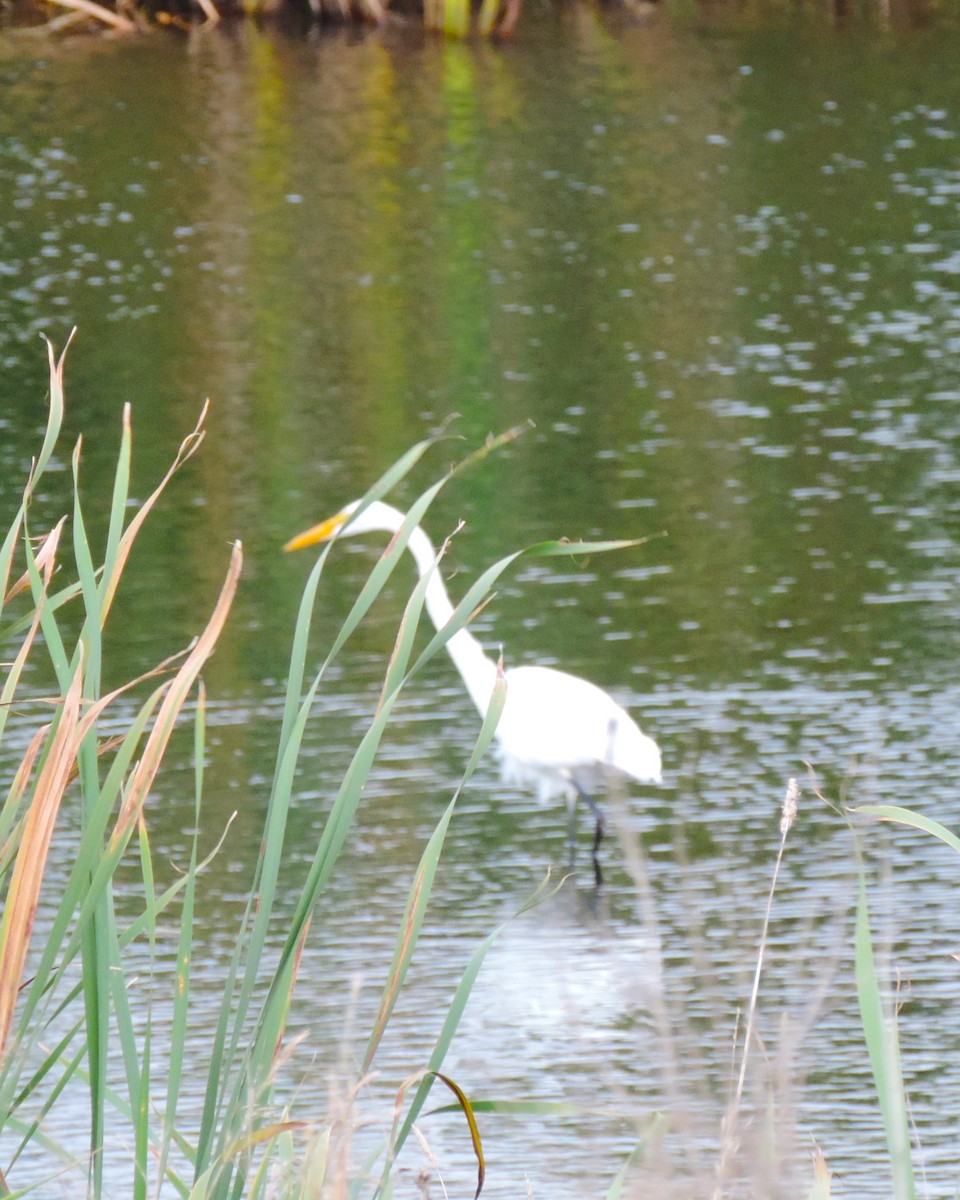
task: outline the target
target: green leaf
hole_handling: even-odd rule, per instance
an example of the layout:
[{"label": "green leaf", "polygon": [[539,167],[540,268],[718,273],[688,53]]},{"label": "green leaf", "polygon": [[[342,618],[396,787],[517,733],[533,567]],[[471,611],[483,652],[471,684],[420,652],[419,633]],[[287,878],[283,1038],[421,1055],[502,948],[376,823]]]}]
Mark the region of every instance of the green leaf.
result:
[{"label": "green leaf", "polygon": [[895,1015],[885,1013],[882,993],[874,957],[864,875],[861,867],[856,921],[855,966],[857,990],[863,1028],[885,1129],[890,1160],[894,1200],[915,1200],[915,1185],[910,1150],[910,1132],[905,1091],[901,1068]]},{"label": "green leaf", "polygon": [[852,811],[865,816],[871,816],[883,821],[898,823],[927,833],[939,839],[960,854],[960,839],[937,821],[903,807],[888,805],[863,805],[855,807]]},{"label": "green leaf", "polygon": [[643,1160],[652,1142],[659,1139],[663,1131],[664,1125],[664,1119],[662,1114],[656,1113],[648,1124],[640,1141],[625,1161],[615,1177],[606,1195],[606,1200],[621,1200],[625,1180],[631,1168],[637,1163]]}]

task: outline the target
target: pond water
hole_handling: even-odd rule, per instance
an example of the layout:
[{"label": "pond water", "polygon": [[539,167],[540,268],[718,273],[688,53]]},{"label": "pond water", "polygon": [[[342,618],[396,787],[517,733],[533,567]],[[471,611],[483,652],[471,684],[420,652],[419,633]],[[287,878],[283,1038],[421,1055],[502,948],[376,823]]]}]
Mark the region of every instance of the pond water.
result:
[{"label": "pond water", "polygon": [[[447,45],[404,29],[300,38],[243,26],[190,37],[48,44],[18,36],[0,47],[0,516],[13,512],[44,422],[44,331],[61,343],[72,326],[64,449],[83,431],[85,494],[107,497],[124,400],[133,403],[136,489],[145,496],[210,396],[209,436],[146,528],[115,616],[110,654],[118,680],[143,670],[196,634],[217,593],[233,537],[244,539],[247,566],[232,621],[205,675],[210,704],[209,839],[240,812],[208,881],[196,960],[202,1002],[214,1013],[235,919],[259,846],[296,605],[311,560],[280,553],[285,538],[357,495],[407,447],[457,413],[454,432],[399,496],[400,503],[488,434],[530,419],[535,428],[450,483],[426,523],[438,539],[464,519],[450,554],[452,594],[501,554],[547,537],[659,537],[636,549],[582,561],[520,562],[476,627],[509,661],[557,663],[610,689],[662,746],[664,783],[633,788],[604,851],[607,887],[593,892],[584,841],[577,874],[545,907],[506,925],[483,970],[446,1068],[472,1096],[571,1101],[595,1117],[483,1117],[490,1198],[601,1196],[656,1108],[682,1115],[651,1175],[661,1195],[708,1193],[737,1020],[748,999],[788,777],[806,786],[777,889],[758,1019],[767,1057],[787,1075],[784,1187],[805,1189],[813,1143],[824,1148],[838,1197],[889,1196],[883,1131],[860,1028],[851,965],[856,872],[851,829],[805,785],[808,762],[830,798],[909,804],[955,829],[959,817],[960,593],[960,20],[943,12],[907,21],[896,8],[835,25],[820,11],[677,7],[636,26],[581,6],[529,13],[512,45]],[[330,1075],[362,1045],[416,861],[467,761],[478,721],[450,662],[438,658],[404,698],[305,956],[293,1027],[307,1036],[291,1068],[301,1115],[325,1111]],[[566,815],[502,786],[492,756],[470,784],[454,820],[425,932],[363,1113],[385,1125],[397,1086],[424,1063],[466,958],[565,856]],[[928,1195],[953,1194],[960,1106],[957,860],[938,844],[901,830],[866,832],[877,933],[900,980],[905,1070]],[[286,877],[294,896],[351,753],[372,711],[413,566],[341,655],[307,738]],[[384,541],[337,546],[316,608],[316,662]],[[194,810],[185,755],[164,777],[149,816],[158,860],[180,861]],[[474,1169],[458,1119],[422,1122],[451,1195],[470,1187]],[[650,888],[639,893],[625,867],[625,847],[640,839]],[[419,1151],[408,1146],[397,1194],[418,1195]],[[40,505],[59,515],[65,500],[52,489]],[[197,1028],[198,1089],[207,1041]]]}]

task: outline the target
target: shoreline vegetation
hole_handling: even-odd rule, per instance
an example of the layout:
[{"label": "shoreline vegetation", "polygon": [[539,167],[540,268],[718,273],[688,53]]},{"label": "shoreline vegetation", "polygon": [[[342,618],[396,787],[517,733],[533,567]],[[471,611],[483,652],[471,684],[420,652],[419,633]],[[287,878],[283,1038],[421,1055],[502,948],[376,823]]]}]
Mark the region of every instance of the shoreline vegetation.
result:
[{"label": "shoreline vegetation", "polygon": [[[124,408],[105,543],[97,553],[88,541],[81,490],[81,443],[72,451],[72,508],[50,528],[35,528],[33,501],[56,458],[64,405],[64,359],[49,348],[50,398],[47,431],[24,488],[22,504],[0,546],[0,745],[5,763],[0,799],[0,1197],[40,1195],[56,1181],[97,1200],[117,1193],[117,1177],[128,1181],[132,1200],[175,1193],[188,1200],[312,1200],[327,1196],[388,1197],[395,1166],[437,1080],[450,1088],[477,1166],[476,1197],[483,1187],[486,1163],[475,1114],[484,1113],[484,1139],[495,1143],[497,1117],[587,1120],[569,1104],[474,1096],[470,1081],[443,1075],[443,1063],[488,950],[500,931],[491,930],[470,953],[446,1012],[423,1012],[422,1021],[436,1035],[432,1054],[390,1085],[396,1098],[378,1149],[357,1166],[350,1156],[377,1055],[415,953],[447,833],[461,793],[491,740],[504,694],[499,686],[467,766],[413,873],[390,964],[381,964],[380,1003],[355,1069],[327,1114],[305,1121],[281,1100],[277,1074],[294,1068],[298,1043],[286,1027],[306,939],[320,942],[337,917],[321,903],[343,851],[385,728],[404,686],[485,603],[497,578],[518,556],[511,554],[484,572],[443,629],[417,650],[424,582],[412,590],[385,673],[382,695],[334,799],[304,882],[292,898],[281,881],[302,741],[320,683],[406,551],[403,531],[379,558],[312,680],[307,668],[311,617],[329,546],[310,571],[295,625],[272,783],[258,799],[265,818],[260,850],[213,1024],[191,986],[198,887],[231,830],[211,827],[204,813],[206,698],[202,676],[241,584],[242,547],[236,542],[225,557],[220,593],[209,616],[197,615],[197,638],[141,677],[106,690],[114,630],[110,612],[138,534],[178,470],[202,446],[203,414],[148,500],[131,504],[132,419]],[[830,1199],[832,1171],[803,1120],[794,1052],[832,981],[813,991],[798,1026],[783,1011],[776,1045],[758,1033],[768,926],[791,830],[803,813],[796,781],[790,780],[780,814],[768,898],[753,897],[758,947],[753,984],[734,1027],[709,1031],[732,1067],[725,1091],[692,1078],[704,1032],[671,998],[669,975],[654,986],[650,1015],[664,1071],[662,1112],[616,1113],[623,1096],[598,1096],[598,1106],[622,1122],[636,1148],[597,1182],[596,1196],[614,1200],[643,1195]],[[916,1196],[915,1160],[922,1162],[901,1063],[893,964],[874,949],[864,848],[878,821],[909,827],[960,851],[960,840],[938,823],[900,807],[828,805],[849,829],[855,898],[843,926],[842,956],[855,974],[864,1052],[874,1079],[889,1161],[878,1168],[895,1200]],[[151,851],[151,804],[174,729],[191,729],[195,819],[170,882]],[[661,942],[656,900],[641,842],[622,819],[623,800],[613,793],[613,815],[644,926],[654,946]],[[58,1113],[86,1111],[88,1151],[79,1157],[57,1143]],[[410,449],[364,497],[378,500],[410,472],[435,442],[429,438]],[[492,440],[424,492],[410,510],[419,519],[448,479],[513,436]],[[519,909],[526,912],[565,885],[547,878]],[[544,543],[527,553],[576,556],[583,543]],[[36,694],[37,678],[53,680],[54,693]],[[56,882],[46,877],[51,856],[59,863]],[[181,1104],[200,1089],[202,1107]],[[722,997],[724,1014],[741,1002]],[[807,790],[827,803],[813,779]]]},{"label": "shoreline vegetation", "polygon": [[[4,26],[51,34],[71,32],[108,32],[122,37],[143,34],[159,28],[191,31],[243,19],[286,22],[300,27],[349,25],[375,27],[396,25],[417,26],[457,39],[473,36],[505,40],[513,35],[521,16],[522,0],[423,0],[111,0],[0,0],[0,32]],[[652,10],[655,0],[612,0],[640,17]]]},{"label": "shoreline vegetation", "polygon": [[[362,27],[415,26],[458,40],[475,36],[499,41],[511,38],[521,20],[523,0],[0,0],[0,32],[6,27],[53,35],[74,32],[106,32],[119,36],[129,36],[166,28],[190,32],[244,19],[281,22],[296,28],[352,26]],[[930,0],[869,0],[864,6],[849,0],[817,0],[826,22],[840,26],[875,16],[882,24],[921,27],[930,23],[936,10]],[[661,5],[659,0],[598,0],[599,6],[629,22],[646,23]],[[776,8],[779,0],[765,0],[770,9]],[[697,0],[705,10],[710,4]]]}]

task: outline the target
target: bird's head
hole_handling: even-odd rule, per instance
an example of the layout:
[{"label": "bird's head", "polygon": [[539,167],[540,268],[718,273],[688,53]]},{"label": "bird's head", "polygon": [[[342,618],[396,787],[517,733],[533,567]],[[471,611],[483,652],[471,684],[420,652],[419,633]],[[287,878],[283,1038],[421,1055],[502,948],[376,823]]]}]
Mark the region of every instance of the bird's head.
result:
[{"label": "bird's head", "polygon": [[349,536],[356,534],[385,531],[393,533],[398,530],[403,520],[403,513],[380,501],[374,501],[358,513],[361,501],[353,501],[331,517],[293,537],[284,546],[284,551],[293,551],[328,542],[342,532]]}]

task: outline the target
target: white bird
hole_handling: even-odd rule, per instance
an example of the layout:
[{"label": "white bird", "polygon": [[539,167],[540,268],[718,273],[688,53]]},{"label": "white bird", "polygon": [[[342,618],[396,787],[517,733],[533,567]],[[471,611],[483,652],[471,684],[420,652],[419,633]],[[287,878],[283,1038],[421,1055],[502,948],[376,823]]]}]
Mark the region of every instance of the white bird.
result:
[{"label": "white bird", "polygon": [[[516,666],[505,671],[506,697],[496,732],[504,781],[535,789],[542,803],[559,797],[567,800],[572,824],[577,799],[583,799],[597,819],[592,855],[597,884],[603,881],[596,852],[603,837],[603,817],[592,793],[616,777],[643,782],[661,781],[661,753],[655,741],[644,734],[627,712],[599,687],[571,674],[544,666]],[[357,513],[360,501],[353,501],[334,516],[294,537],[283,547],[288,551],[326,542],[343,532],[345,536],[374,532],[398,533],[406,515],[378,500]],[[497,678],[497,666],[470,632],[461,628],[445,645],[478,711],[485,717]],[[424,604],[437,631],[445,627],[455,613],[439,571],[437,552],[423,528],[415,526],[407,544],[421,576],[429,575]]]}]

